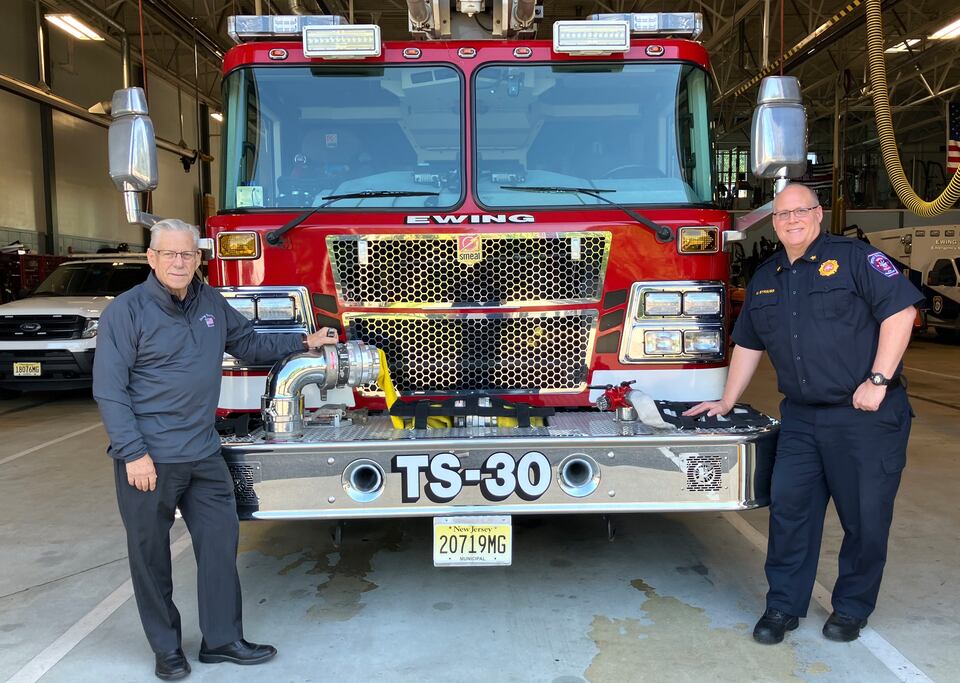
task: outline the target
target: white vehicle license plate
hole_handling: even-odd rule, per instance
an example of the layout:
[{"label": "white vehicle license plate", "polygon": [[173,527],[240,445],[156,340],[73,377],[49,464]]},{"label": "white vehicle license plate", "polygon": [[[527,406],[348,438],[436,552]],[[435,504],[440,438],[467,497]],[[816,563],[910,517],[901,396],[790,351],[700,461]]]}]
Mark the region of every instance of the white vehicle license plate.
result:
[{"label": "white vehicle license plate", "polygon": [[512,524],[511,515],[503,516],[458,516],[434,518],[434,566],[485,566],[508,565],[512,564]]},{"label": "white vehicle license plate", "polygon": [[14,376],[27,377],[37,377],[41,376],[41,362],[14,362],[13,367],[13,372]]}]

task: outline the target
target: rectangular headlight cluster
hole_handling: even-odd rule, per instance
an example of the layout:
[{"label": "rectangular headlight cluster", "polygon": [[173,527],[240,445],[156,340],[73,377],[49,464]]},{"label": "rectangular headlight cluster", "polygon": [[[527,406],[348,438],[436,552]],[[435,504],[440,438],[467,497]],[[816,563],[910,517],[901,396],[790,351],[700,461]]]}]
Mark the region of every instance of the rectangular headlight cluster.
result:
[{"label": "rectangular headlight cluster", "polygon": [[296,325],[302,322],[298,316],[294,299],[290,296],[236,296],[227,298],[229,305],[255,324],[272,325]]},{"label": "rectangular headlight cluster", "polygon": [[621,344],[620,359],[621,363],[666,362],[714,362],[722,359],[725,354],[723,323],[724,305],[724,286],[722,282],[708,281],[674,282],[636,282],[631,289],[629,304],[630,318]]}]

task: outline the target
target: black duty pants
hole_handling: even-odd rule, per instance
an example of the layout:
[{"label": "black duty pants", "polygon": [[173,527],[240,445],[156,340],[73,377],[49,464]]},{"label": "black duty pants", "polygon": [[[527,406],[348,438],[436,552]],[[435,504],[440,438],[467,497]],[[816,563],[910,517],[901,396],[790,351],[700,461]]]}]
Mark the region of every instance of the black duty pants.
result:
[{"label": "black duty pants", "polygon": [[119,508],[127,535],[129,561],[135,596],[144,630],[154,652],[173,651],[181,646],[180,615],[172,599],[173,590],[169,532],[174,521],[175,509],[179,507],[191,535],[198,568],[197,581],[200,627],[208,647],[217,647],[242,638],[242,613],[241,592],[236,563],[239,529],[231,475],[219,452],[209,457],[189,463],[156,463],[158,478],[155,491],[142,492],[128,483],[124,461],[115,461],[115,476]]},{"label": "black duty pants", "polygon": [[860,411],[850,406],[810,407],[784,400],[781,406],[782,421],[772,479],[768,552],[765,568],[769,586],[766,605],[796,616],[806,616],[817,569],[827,500],[833,499],[845,534],[839,554],[839,574],[832,595],[833,610],[864,619],[874,611],[886,559],[888,535],[893,513],[894,501],[906,459],[906,451],[911,422],[911,411],[904,388],[891,388],[877,412]]}]

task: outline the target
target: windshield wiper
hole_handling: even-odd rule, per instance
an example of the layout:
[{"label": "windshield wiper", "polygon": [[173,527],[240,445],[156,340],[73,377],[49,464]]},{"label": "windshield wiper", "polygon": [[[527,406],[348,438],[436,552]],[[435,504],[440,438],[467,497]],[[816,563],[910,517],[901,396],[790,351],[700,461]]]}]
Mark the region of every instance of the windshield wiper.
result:
[{"label": "windshield wiper", "polygon": [[323,196],[324,203],[312,208],[296,217],[281,227],[266,234],[266,242],[274,246],[279,244],[285,234],[298,226],[320,210],[339,200],[346,199],[377,198],[404,197],[429,196],[439,196],[439,192],[425,191],[408,191],[372,190],[350,193]]},{"label": "windshield wiper", "polygon": [[656,223],[627,207],[603,197],[601,193],[611,193],[617,191],[612,189],[604,189],[573,187],[551,186],[516,186],[500,185],[500,189],[525,192],[586,194],[614,207],[619,209],[639,223],[652,230],[658,242],[664,243],[671,242],[674,238],[672,231],[667,227]]}]

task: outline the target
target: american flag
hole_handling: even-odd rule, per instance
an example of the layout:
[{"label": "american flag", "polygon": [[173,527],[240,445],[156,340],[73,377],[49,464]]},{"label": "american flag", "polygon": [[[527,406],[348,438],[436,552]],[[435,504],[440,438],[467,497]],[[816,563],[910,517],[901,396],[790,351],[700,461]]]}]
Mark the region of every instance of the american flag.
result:
[{"label": "american flag", "polygon": [[800,181],[814,191],[831,190],[833,179],[833,164],[832,163],[808,164],[807,171],[802,177]]},{"label": "american flag", "polygon": [[955,173],[960,167],[960,103],[951,102],[947,105],[948,109],[947,126],[947,169],[948,173]]}]

